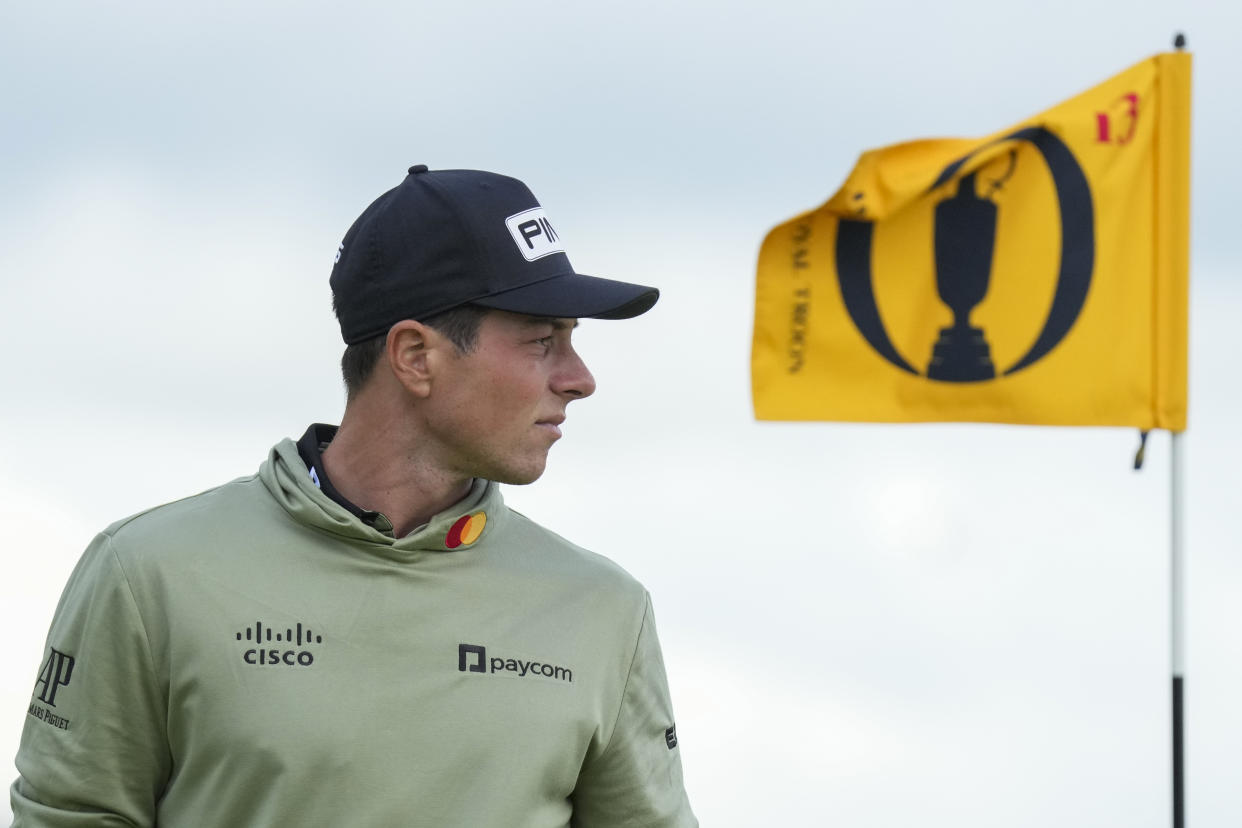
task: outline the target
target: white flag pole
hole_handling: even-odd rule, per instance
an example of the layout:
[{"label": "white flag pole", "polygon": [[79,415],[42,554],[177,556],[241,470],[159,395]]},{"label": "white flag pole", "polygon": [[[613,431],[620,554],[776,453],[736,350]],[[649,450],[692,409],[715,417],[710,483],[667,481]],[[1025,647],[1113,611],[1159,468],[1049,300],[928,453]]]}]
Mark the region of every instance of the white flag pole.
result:
[{"label": "white flag pole", "polygon": [[1183,682],[1185,671],[1185,578],[1183,506],[1184,478],[1183,433],[1173,432],[1171,436],[1171,504],[1170,520],[1171,562],[1170,583],[1172,702],[1172,769],[1173,775],[1172,796],[1174,828],[1184,828],[1184,744],[1183,711]]}]

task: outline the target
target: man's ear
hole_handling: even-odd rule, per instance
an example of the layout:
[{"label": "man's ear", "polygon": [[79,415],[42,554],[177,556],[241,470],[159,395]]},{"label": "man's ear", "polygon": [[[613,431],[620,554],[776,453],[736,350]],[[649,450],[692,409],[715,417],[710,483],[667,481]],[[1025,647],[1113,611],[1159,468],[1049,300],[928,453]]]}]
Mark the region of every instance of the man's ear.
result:
[{"label": "man's ear", "polygon": [[415,320],[403,320],[393,325],[387,334],[385,354],[389,367],[397,381],[413,395],[426,398],[430,392],[434,358],[431,353],[444,339],[433,329]]}]

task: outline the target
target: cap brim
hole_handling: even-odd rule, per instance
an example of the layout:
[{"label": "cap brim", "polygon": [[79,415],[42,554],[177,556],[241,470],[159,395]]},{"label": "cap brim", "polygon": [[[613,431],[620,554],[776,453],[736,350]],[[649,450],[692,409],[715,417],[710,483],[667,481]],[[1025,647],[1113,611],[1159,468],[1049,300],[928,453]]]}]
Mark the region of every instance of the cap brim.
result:
[{"label": "cap brim", "polygon": [[471,301],[474,305],[530,315],[569,318],[625,319],[635,317],[649,310],[659,298],[659,290],[652,287],[572,273],[568,273]]}]

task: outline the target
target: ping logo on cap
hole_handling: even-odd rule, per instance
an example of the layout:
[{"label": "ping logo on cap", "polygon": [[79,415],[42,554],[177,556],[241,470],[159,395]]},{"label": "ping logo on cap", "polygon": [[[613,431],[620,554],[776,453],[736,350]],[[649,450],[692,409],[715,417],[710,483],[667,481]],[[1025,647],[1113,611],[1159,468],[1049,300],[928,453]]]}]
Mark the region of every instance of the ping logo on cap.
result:
[{"label": "ping logo on cap", "polygon": [[445,546],[449,549],[454,549],[460,546],[473,544],[480,536],[487,522],[486,512],[481,511],[459,518],[451,527],[445,538]]},{"label": "ping logo on cap", "polygon": [[548,220],[542,207],[537,207],[508,217],[505,222],[519,250],[528,262],[559,252],[563,253],[564,249],[557,234]]}]

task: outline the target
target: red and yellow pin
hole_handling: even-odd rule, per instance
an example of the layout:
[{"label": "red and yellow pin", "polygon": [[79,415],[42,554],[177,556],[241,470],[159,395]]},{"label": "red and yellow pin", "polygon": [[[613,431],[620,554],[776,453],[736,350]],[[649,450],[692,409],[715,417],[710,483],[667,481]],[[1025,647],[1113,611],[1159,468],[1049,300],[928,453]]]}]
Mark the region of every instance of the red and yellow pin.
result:
[{"label": "red and yellow pin", "polygon": [[445,537],[445,546],[450,549],[454,549],[460,546],[473,544],[482,533],[487,521],[486,514],[481,511],[459,518],[452,526]]}]

